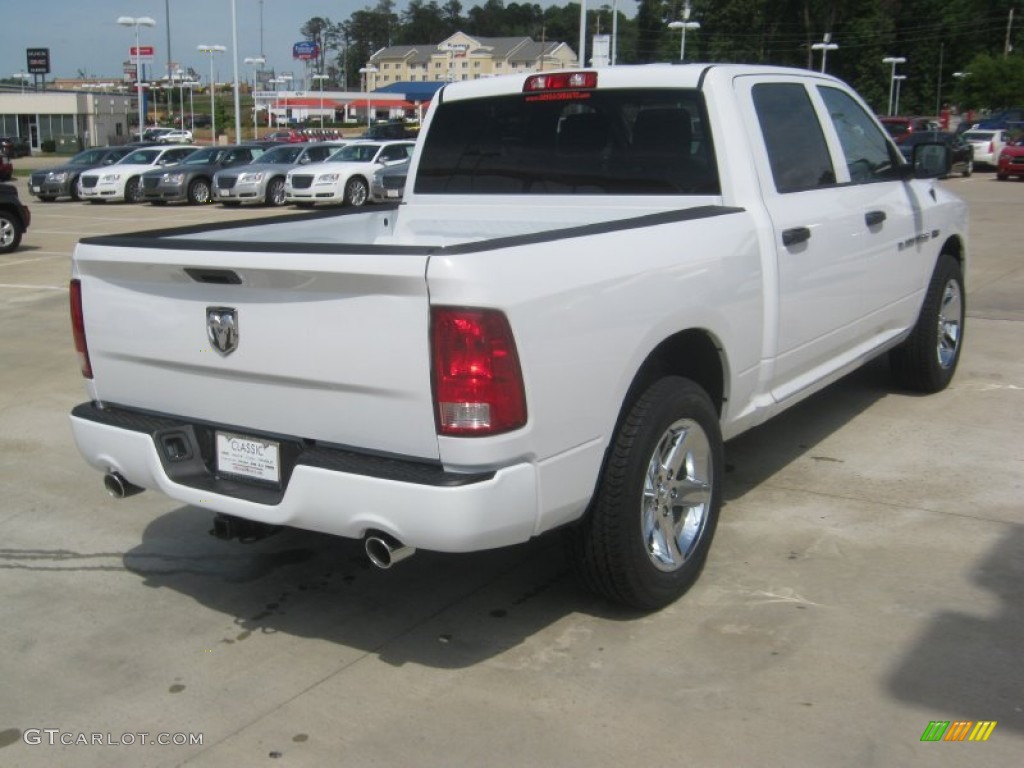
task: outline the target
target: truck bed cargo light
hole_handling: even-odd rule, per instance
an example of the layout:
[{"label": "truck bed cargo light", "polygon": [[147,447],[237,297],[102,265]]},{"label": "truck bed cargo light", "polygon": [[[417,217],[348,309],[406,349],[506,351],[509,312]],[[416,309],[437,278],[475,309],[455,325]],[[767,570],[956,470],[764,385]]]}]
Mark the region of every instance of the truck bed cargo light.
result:
[{"label": "truck bed cargo light", "polygon": [[588,71],[582,72],[540,74],[532,75],[525,80],[523,91],[527,93],[572,89],[592,89],[597,87],[597,72]]}]

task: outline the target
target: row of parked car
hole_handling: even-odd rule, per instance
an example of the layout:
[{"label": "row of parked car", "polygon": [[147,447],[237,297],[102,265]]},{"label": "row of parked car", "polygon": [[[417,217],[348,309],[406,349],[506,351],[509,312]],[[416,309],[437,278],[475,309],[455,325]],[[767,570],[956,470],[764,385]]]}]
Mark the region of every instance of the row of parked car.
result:
[{"label": "row of parked car", "polygon": [[1017,132],[1007,128],[981,123],[954,133],[939,131],[936,121],[923,117],[882,117],[881,121],[907,158],[912,152],[915,144],[927,142],[943,142],[950,146],[953,162],[952,172],[970,176],[976,166],[994,168],[998,179],[1005,180],[1013,176],[1024,177],[1024,134],[1014,136]]},{"label": "row of parked car", "polygon": [[380,141],[359,139],[301,143],[255,142],[234,145],[205,147],[159,144],[144,146],[94,148],[81,152],[62,165],[32,172],[28,190],[45,203],[65,199],[95,203],[116,202],[164,204],[175,202],[202,204],[217,202],[227,206],[249,204],[310,207],[319,204],[360,206],[366,203],[401,199],[414,140]]}]

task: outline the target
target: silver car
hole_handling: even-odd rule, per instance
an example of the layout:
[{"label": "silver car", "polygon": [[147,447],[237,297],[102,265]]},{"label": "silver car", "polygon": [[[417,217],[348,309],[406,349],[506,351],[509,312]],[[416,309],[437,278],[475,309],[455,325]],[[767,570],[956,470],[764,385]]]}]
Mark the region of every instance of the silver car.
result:
[{"label": "silver car", "polygon": [[411,160],[407,160],[382,168],[374,173],[371,179],[370,190],[370,200],[377,203],[398,201],[402,199]]},{"label": "silver car", "polygon": [[349,142],[294,143],[282,144],[266,151],[256,162],[237,168],[224,169],[213,176],[213,200],[227,206],[235,206],[243,204],[261,204],[271,206],[285,205],[284,184],[287,172],[293,168],[325,160],[329,155]]}]

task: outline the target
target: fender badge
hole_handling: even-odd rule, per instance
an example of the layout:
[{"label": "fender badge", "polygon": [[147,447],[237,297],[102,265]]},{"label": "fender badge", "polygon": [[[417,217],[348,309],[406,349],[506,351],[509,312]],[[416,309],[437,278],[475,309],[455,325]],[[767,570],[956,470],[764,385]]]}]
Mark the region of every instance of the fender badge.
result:
[{"label": "fender badge", "polygon": [[238,313],[236,309],[228,307],[207,307],[207,335],[210,342],[217,351],[223,356],[227,356],[237,349],[239,338]]}]

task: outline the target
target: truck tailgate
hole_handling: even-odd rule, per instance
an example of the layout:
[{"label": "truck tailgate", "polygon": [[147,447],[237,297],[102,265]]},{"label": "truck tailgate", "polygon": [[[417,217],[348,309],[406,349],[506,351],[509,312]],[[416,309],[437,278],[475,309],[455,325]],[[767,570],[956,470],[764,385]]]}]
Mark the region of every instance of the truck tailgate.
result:
[{"label": "truck tailgate", "polygon": [[[415,253],[361,253],[290,249],[283,253],[201,249],[183,241],[173,248],[121,247],[83,242],[75,252],[75,277],[81,280],[87,339],[94,373],[94,397],[102,402],[234,427],[428,459],[438,458],[430,381],[426,251]],[[225,354],[211,338],[211,316],[234,311],[238,345]]]}]

